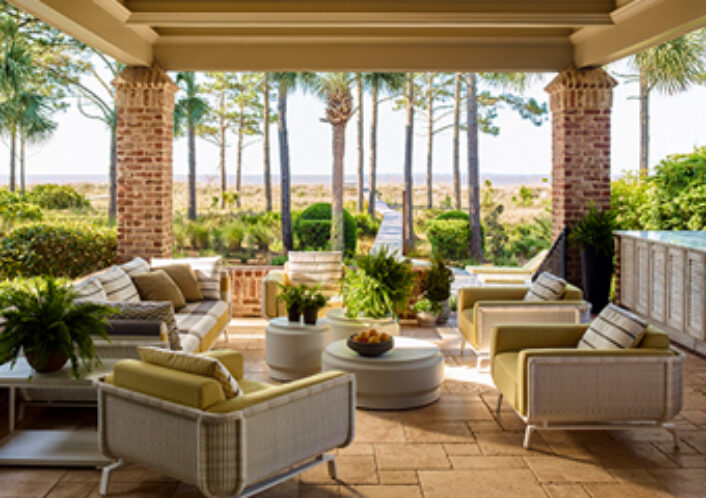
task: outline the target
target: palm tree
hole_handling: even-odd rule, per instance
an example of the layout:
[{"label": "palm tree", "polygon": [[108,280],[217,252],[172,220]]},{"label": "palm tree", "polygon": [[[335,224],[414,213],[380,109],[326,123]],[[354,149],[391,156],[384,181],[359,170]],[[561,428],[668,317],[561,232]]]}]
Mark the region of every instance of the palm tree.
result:
[{"label": "palm tree", "polygon": [[478,112],[477,79],[475,73],[467,73],[466,78],[467,104],[467,137],[468,159],[468,180],[469,214],[470,229],[469,234],[469,254],[471,258],[479,262],[483,259],[481,239],[482,235],[480,221],[480,200],[478,154]]},{"label": "palm tree", "polygon": [[358,112],[357,127],[357,181],[358,211],[363,213],[364,207],[364,174],[363,141],[363,87],[364,85],[362,73],[356,73],[356,83]]},{"label": "palm tree", "polygon": [[414,243],[413,222],[413,179],[412,174],[414,111],[414,73],[407,74],[405,105],[406,109],[405,144],[404,155],[404,174],[406,218],[402,222],[406,224],[406,239],[402,241],[405,252],[413,247]]},{"label": "palm tree", "polygon": [[353,100],[351,88],[354,79],[350,73],[342,72],[322,73],[309,81],[306,85],[317,94],[326,104],[325,118],[321,120],[331,124],[333,133],[332,148],[333,155],[332,174],[332,199],[331,246],[333,250],[344,251],[343,192],[343,183],[345,143],[345,128],[353,113]]},{"label": "palm tree", "polygon": [[271,171],[270,170],[270,145],[269,141],[270,107],[270,98],[269,73],[263,73],[262,83],[263,103],[263,164],[264,186],[266,202],[266,212],[272,211]]},{"label": "palm tree", "polygon": [[175,136],[187,135],[188,157],[188,181],[189,185],[188,212],[188,217],[193,220],[197,218],[196,181],[196,127],[204,118],[208,110],[208,103],[198,95],[200,90],[199,86],[196,81],[195,72],[179,72],[176,77],[176,82],[183,96],[176,101],[174,112],[174,132]]},{"label": "palm tree", "polygon": [[687,89],[692,85],[701,82],[706,72],[706,29],[701,29],[636,54],[630,59],[631,64],[639,73],[636,78],[639,83],[640,123],[640,160],[639,167],[640,179],[648,176],[649,160],[649,96],[652,90],[656,89],[668,95],[673,95]]},{"label": "palm tree", "polygon": [[370,86],[371,92],[371,113],[370,136],[369,188],[368,211],[371,217],[375,217],[376,181],[377,151],[377,128],[378,106],[380,102],[379,97],[380,92],[396,93],[403,88],[405,80],[405,73],[365,73],[363,77],[365,83]]}]

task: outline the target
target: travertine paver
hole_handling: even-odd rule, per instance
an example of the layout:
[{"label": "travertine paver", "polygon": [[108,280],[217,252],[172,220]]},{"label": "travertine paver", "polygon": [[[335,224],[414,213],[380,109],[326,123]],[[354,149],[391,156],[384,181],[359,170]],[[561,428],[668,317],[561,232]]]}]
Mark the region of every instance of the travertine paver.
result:
[{"label": "travertine paver", "polygon": [[[451,498],[471,496],[486,497],[625,497],[706,496],[706,360],[689,355],[685,365],[685,390],[684,409],[676,421],[680,431],[682,451],[674,451],[669,443],[669,436],[662,431],[544,431],[534,435],[532,451],[522,448],[523,423],[505,403],[500,418],[492,412],[498,397],[488,373],[476,369],[477,359],[469,354],[459,355],[460,338],[452,326],[421,330],[405,325],[401,333],[431,340],[439,344],[446,357],[446,377],[439,402],[423,408],[399,411],[379,411],[357,410],[356,441],[348,448],[337,450],[340,481],[331,480],[322,466],[263,493],[259,497],[281,498],[396,497]],[[0,468],[0,496],[40,496],[77,498],[98,495],[99,472],[94,470],[34,469]],[[196,488],[134,465],[115,471],[110,488],[111,496],[188,498],[201,496]],[[244,352],[247,377],[268,381],[268,371],[264,359],[264,320],[239,321],[239,326],[230,328],[230,344],[218,343],[217,347],[233,347]],[[57,409],[28,409],[25,424],[51,427],[54,422],[62,425],[95,424],[95,410]],[[6,421],[0,420],[0,431],[5,431]]]}]

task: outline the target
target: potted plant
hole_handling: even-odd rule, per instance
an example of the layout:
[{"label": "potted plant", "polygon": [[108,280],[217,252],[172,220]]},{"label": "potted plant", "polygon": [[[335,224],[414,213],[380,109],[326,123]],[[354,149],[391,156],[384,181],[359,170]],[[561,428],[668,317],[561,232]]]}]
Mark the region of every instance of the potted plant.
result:
[{"label": "potted plant", "polygon": [[616,228],[616,213],[610,210],[604,210],[600,211],[591,205],[584,217],[578,220],[571,230],[569,237],[571,244],[581,249],[582,272],[582,281],[586,300],[592,304],[592,313],[599,313],[608,304],[613,267],[613,259],[615,248],[614,237],[613,233]]},{"label": "potted plant", "polygon": [[305,288],[303,284],[296,286],[287,286],[279,284],[281,291],[277,297],[278,301],[284,301],[287,310],[288,320],[291,322],[299,322],[302,310],[302,300],[305,292]]},{"label": "potted plant", "polygon": [[88,371],[99,362],[93,343],[92,334],[111,342],[105,330],[108,315],[115,313],[115,309],[105,305],[91,302],[75,302],[76,293],[70,286],[60,285],[52,277],[36,282],[33,286],[11,285],[4,289],[0,298],[1,307],[0,316],[4,321],[3,328],[0,334],[0,364],[11,360],[11,367],[15,364],[18,357],[24,354],[28,362],[37,372],[44,373],[59,370],[70,360],[72,373],[75,378],[79,378],[82,371]]},{"label": "potted plant", "polygon": [[439,311],[437,321],[438,324],[443,324],[447,322],[449,317],[449,305],[448,301],[450,297],[451,285],[454,279],[453,272],[445,264],[442,258],[436,257],[432,259],[432,266],[428,269],[424,271],[422,278],[422,287],[425,297],[435,304]]},{"label": "potted plant", "polygon": [[441,311],[441,307],[437,302],[430,300],[428,297],[424,297],[414,303],[413,308],[416,313],[418,325],[424,327],[429,327],[434,326],[437,322],[438,317]]},{"label": "potted plant", "polygon": [[319,310],[325,306],[327,301],[324,295],[318,291],[319,287],[318,285],[314,288],[310,288],[306,287],[302,295],[301,308],[305,324],[316,325]]}]

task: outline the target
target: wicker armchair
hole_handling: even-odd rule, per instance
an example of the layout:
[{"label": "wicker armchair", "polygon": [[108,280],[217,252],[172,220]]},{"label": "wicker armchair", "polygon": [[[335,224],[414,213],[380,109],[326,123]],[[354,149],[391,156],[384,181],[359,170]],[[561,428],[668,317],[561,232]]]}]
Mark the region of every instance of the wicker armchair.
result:
[{"label": "wicker armchair", "polygon": [[99,406],[99,444],[103,453],[116,462],[103,469],[100,492],[107,494],[110,472],[125,462],[132,462],[197,486],[207,496],[251,496],[319,464],[328,463],[330,475],[336,477],[335,457],[325,452],[348,445],[353,440],[355,423],[355,388],[353,375],[337,372],[326,372],[283,385],[273,386],[243,378],[243,360],[241,354],[233,351],[216,351],[203,354],[217,357],[239,381],[241,393],[227,400],[217,380],[133,360],[117,362],[114,373],[97,382]]},{"label": "wicker armchair", "polygon": [[684,355],[670,348],[668,335],[651,326],[637,347],[626,349],[577,349],[576,346],[589,324],[555,324],[551,325],[505,325],[496,327],[493,334],[490,357],[492,378],[500,394],[497,407],[499,413],[503,397],[526,423],[524,446],[528,448],[533,430],[630,429],[661,427],[671,431],[676,447],[678,440],[674,426],[667,422],[678,414],[682,405],[682,370]]}]

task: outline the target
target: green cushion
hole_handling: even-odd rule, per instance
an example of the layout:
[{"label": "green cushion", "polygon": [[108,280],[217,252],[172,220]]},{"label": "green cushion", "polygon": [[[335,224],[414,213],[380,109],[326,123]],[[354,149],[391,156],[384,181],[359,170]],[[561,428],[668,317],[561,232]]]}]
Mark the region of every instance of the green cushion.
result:
[{"label": "green cushion", "polygon": [[139,274],[132,277],[134,283],[138,290],[140,297],[143,301],[171,301],[176,311],[186,305],[186,301],[181,291],[177,285],[166,272],[160,269],[147,273]]},{"label": "green cushion", "polygon": [[159,269],[167,273],[169,276],[179,288],[187,302],[199,301],[203,300],[203,296],[199,286],[198,282],[190,265],[186,264],[175,264],[159,267]]}]

